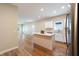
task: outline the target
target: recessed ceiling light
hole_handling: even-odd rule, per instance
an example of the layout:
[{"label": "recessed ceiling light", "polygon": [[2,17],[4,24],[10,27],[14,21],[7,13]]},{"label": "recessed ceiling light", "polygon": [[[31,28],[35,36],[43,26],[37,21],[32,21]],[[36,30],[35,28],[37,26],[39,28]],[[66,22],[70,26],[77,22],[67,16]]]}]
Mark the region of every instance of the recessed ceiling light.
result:
[{"label": "recessed ceiling light", "polygon": [[55,9],[54,13],[58,12],[56,11]]},{"label": "recessed ceiling light", "polygon": [[69,3],[68,5],[69,9],[71,6]]},{"label": "recessed ceiling light", "polygon": [[64,9],[66,7],[62,6],[61,8]]},{"label": "recessed ceiling light", "polygon": [[44,8],[41,8],[40,11],[44,11]]}]

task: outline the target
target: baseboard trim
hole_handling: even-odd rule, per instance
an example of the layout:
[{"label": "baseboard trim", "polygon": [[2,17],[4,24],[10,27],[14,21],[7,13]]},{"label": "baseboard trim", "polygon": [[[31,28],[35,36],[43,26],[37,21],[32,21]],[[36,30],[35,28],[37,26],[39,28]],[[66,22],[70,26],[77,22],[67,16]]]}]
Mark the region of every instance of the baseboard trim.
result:
[{"label": "baseboard trim", "polygon": [[66,44],[66,42],[56,41],[54,42],[56,42],[64,44]]},{"label": "baseboard trim", "polygon": [[11,48],[0,52],[0,55],[13,50],[19,48],[17,47],[18,46],[14,47]]}]

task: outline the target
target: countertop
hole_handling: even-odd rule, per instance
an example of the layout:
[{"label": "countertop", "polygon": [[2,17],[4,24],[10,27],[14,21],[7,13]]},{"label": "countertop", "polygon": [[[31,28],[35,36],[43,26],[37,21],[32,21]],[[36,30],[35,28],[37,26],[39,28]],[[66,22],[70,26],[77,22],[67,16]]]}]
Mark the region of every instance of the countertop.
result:
[{"label": "countertop", "polygon": [[34,34],[46,36],[52,36],[56,34],[52,33],[54,34],[47,33],[41,34],[43,33],[34,33]]}]

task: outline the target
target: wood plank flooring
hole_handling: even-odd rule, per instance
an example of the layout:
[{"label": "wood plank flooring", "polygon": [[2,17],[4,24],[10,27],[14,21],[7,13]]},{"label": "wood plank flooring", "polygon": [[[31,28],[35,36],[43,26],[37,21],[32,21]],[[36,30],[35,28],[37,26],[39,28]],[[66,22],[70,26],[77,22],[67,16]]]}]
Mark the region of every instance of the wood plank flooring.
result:
[{"label": "wood plank flooring", "polygon": [[46,50],[46,52],[39,50],[37,49],[40,49],[45,50],[43,48],[37,45],[35,45],[34,49],[33,47],[32,40],[30,39],[26,39],[24,40],[20,40],[19,47],[19,48],[12,51],[7,52],[1,55],[2,56],[66,56],[66,48],[67,50],[66,44],[62,43],[56,42],[55,43],[53,51]]}]

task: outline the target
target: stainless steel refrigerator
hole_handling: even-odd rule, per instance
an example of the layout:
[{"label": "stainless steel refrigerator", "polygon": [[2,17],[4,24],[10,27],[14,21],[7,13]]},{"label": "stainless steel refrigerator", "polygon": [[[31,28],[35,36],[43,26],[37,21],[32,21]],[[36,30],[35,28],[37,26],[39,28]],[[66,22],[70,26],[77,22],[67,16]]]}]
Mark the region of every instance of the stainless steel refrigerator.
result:
[{"label": "stainless steel refrigerator", "polygon": [[65,30],[66,41],[67,47],[67,52],[66,50],[67,55],[72,55],[72,44],[71,31],[72,31],[71,26],[72,24],[71,19],[71,15],[69,14],[68,13],[66,17]]}]

